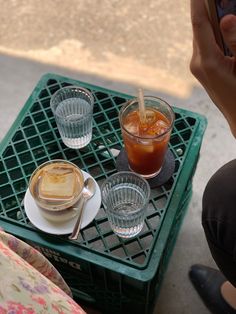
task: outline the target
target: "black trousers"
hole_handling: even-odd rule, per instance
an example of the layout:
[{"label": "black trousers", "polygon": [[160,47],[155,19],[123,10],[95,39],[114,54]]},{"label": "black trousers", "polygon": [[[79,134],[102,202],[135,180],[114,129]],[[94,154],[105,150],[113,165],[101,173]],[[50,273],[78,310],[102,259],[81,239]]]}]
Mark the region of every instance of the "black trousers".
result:
[{"label": "black trousers", "polygon": [[203,200],[202,223],[211,253],[218,267],[228,280],[236,287],[236,160],[233,160],[225,165],[216,172],[209,181],[207,185],[203,196]]}]

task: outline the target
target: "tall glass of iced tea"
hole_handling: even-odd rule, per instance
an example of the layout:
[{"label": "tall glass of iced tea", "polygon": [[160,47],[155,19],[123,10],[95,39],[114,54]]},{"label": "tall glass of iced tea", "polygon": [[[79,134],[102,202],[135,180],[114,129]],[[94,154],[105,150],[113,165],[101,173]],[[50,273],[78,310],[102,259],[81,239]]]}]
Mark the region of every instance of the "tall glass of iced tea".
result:
[{"label": "tall glass of iced tea", "polygon": [[119,117],[125,148],[127,154],[129,166],[131,170],[139,174],[145,178],[151,178],[156,176],[161,170],[164,160],[174,122],[174,113],[170,105],[162,99],[152,96],[144,96],[145,112],[145,120],[141,119],[140,116],[138,99],[134,99],[124,104],[120,112]]}]

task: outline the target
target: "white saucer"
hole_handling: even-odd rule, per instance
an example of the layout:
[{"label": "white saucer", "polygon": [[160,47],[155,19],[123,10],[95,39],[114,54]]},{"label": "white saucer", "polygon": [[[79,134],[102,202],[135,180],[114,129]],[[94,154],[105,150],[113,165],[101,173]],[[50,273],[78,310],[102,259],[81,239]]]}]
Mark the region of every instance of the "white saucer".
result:
[{"label": "white saucer", "polygon": [[[68,221],[64,222],[52,222],[43,217],[28,188],[25,195],[24,200],[24,206],[26,214],[32,224],[39,229],[47,233],[58,235],[63,235],[71,233],[76,222],[77,216]],[[96,181],[94,179],[96,186],[96,191],[93,197],[89,200],[88,200],[84,210],[81,225],[81,229],[87,226],[91,222],[93,221],[99,210],[101,205],[101,192],[99,187]],[[85,180],[87,178],[92,176],[86,172],[82,170],[83,175]]]}]

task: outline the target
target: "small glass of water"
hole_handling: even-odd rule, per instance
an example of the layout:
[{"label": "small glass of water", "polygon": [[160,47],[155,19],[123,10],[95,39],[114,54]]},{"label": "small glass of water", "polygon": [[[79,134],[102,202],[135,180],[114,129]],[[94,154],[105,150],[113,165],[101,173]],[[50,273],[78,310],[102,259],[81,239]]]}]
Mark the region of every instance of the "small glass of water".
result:
[{"label": "small glass of water", "polygon": [[121,171],[107,178],[101,187],[102,200],[109,222],[114,233],[123,238],[130,238],[135,236],[142,230],[150,195],[150,187],[147,181],[138,174],[131,172]]},{"label": "small glass of water", "polygon": [[51,98],[50,105],[56,121],[59,132],[64,143],[67,146],[74,149],[78,149],[84,147],[91,141],[92,135],[92,121],[94,100],[93,96],[90,91],[84,88],[75,86],[67,86],[69,87],[64,87],[55,92]]}]

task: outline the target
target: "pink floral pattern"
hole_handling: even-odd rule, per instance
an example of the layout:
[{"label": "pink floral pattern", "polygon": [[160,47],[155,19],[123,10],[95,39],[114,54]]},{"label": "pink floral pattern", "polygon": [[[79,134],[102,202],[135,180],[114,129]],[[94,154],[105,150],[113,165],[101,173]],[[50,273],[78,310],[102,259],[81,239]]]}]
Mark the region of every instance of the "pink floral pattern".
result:
[{"label": "pink floral pattern", "polygon": [[32,247],[24,242],[5,232],[0,229],[0,314],[35,314],[39,313],[62,314],[85,314],[82,308],[73,301],[71,291],[59,273],[54,267],[42,254]]}]

